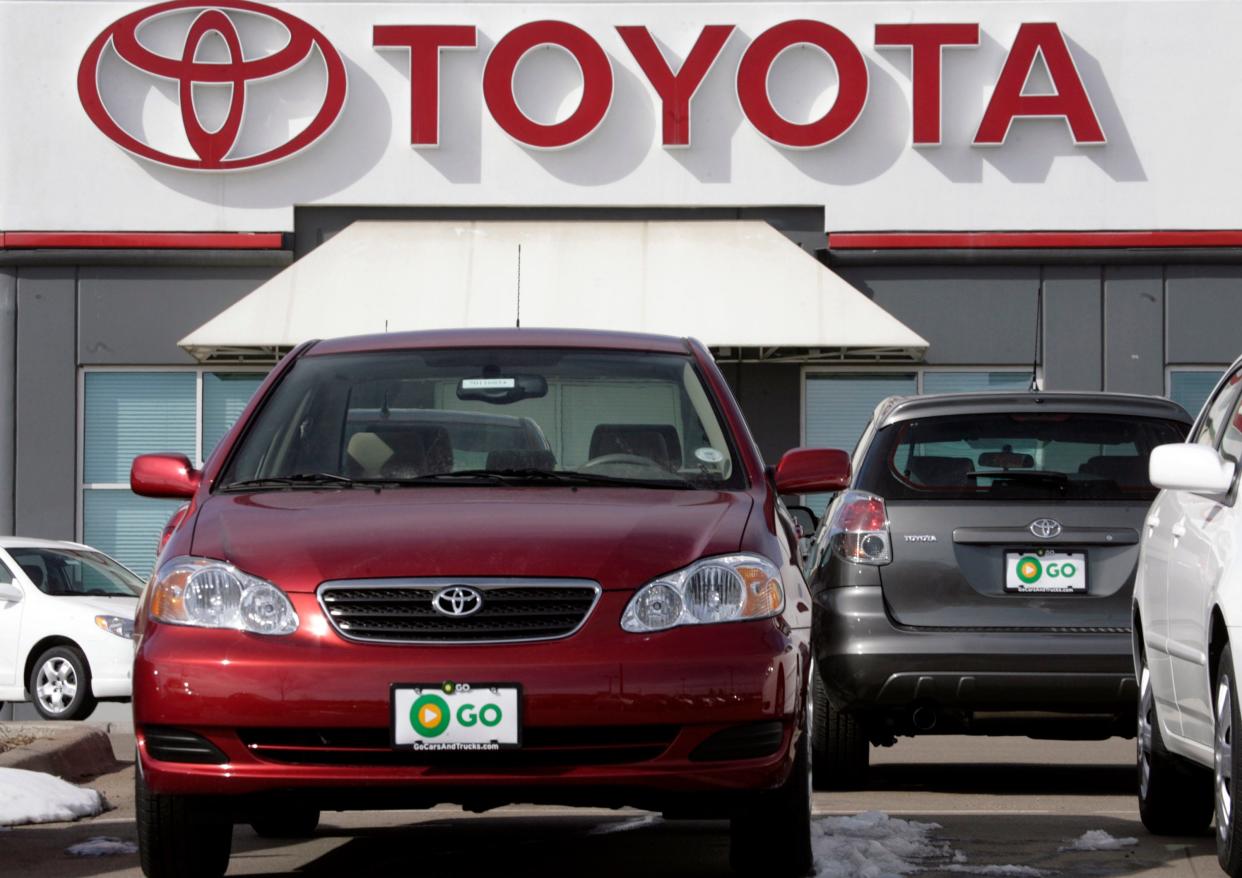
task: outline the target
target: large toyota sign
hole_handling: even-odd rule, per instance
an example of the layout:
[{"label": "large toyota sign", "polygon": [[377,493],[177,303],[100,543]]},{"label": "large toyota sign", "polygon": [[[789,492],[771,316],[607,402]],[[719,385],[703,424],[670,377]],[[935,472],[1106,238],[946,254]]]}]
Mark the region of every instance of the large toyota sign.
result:
[{"label": "large toyota sign", "polygon": [[[104,134],[137,156],[175,167],[202,170],[236,170],[271,163],[297,153],[323,135],[338,118],[346,98],[346,69],[336,49],[312,25],[276,8],[242,0],[204,4],[189,0],[174,0],[128,14],[104,30],[90,45],[79,68],[78,89],[85,112]],[[748,42],[735,69],[715,74],[733,76],[741,112],[758,133],[778,147],[813,150],[845,136],[865,112],[870,88],[867,62],[855,41],[826,20],[797,19],[774,23]],[[517,143],[536,150],[572,147],[596,131],[617,99],[612,60],[592,33],[568,21],[547,19],[524,23],[501,35],[487,51],[480,85],[492,120]],[[1103,145],[1107,140],[1059,25],[1050,21],[1020,25],[972,141],[973,146],[1001,146],[1016,119],[1064,119],[1075,145]],[[745,39],[732,24],[703,25],[684,60],[674,65],[660,48],[660,34],[646,25],[619,25],[615,29],[658,99],[663,147],[691,147],[692,101],[730,39]],[[392,24],[373,27],[373,47],[408,52],[410,88],[410,144],[421,148],[440,144],[441,52],[448,50],[482,51],[477,25]],[[910,52],[912,69],[912,143],[923,147],[940,145],[944,49],[974,49],[981,42],[978,22],[876,24],[873,46]],[[309,122],[282,142],[245,149],[240,142],[251,90],[310,64],[322,68],[323,95]],[[138,72],[174,85],[189,154],[170,152],[144,140],[121,119],[122,94],[111,103],[105,92],[112,75],[104,67],[111,55]],[[514,87],[519,65],[535,51],[558,48],[576,64],[582,82],[576,103],[564,118],[548,123],[531,117],[521,106]],[[770,87],[778,58],[791,50],[809,48],[823,54],[836,73],[837,93],[823,112],[805,121],[790,119],[775,104]],[[222,118],[213,129],[203,121],[198,106],[199,94],[213,87],[227,92]],[[1034,95],[1025,90],[1039,62],[1051,83],[1049,90]],[[213,38],[223,51],[219,61],[204,57],[204,48]],[[163,52],[154,43],[162,35],[172,48]],[[280,31],[275,40],[262,31]]]}]

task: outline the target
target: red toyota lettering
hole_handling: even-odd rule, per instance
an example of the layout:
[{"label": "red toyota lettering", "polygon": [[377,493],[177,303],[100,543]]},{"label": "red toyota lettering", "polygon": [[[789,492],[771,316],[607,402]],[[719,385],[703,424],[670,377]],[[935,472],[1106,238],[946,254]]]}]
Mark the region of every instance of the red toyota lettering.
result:
[{"label": "red toyota lettering", "polygon": [[691,142],[691,101],[735,28],[733,25],[710,25],[704,27],[694,45],[675,74],[645,26],[618,26],[617,30],[660,99],[663,107],[662,142],[664,146],[689,146]]},{"label": "red toyota lettering", "polygon": [[911,52],[912,106],[912,138],[914,146],[935,146],[941,143],[943,49],[947,47],[976,47],[979,42],[979,24],[962,23],[958,24],[927,23],[923,24],[877,24],[875,30],[875,46],[880,47],[909,47]]},{"label": "red toyota lettering", "polygon": [[475,48],[477,44],[477,29],[470,25],[378,25],[373,28],[373,45],[377,48],[401,48],[409,50],[410,96],[410,142],[412,146],[435,147],[439,142],[439,81],[440,55],[442,50]]},{"label": "red toyota lettering", "polygon": [[[594,131],[606,116],[613,97],[613,74],[607,54],[591,36],[580,28],[563,21],[543,20],[519,26],[501,38],[488,57],[483,76],[484,97],[492,117],[503,130],[522,145],[544,149],[555,149],[569,146],[582,140]],[[529,118],[518,105],[513,90],[513,78],[518,64],[529,51],[544,44],[558,46],[571,53],[581,70],[583,89],[579,105],[567,119],[551,124],[543,124]]]},{"label": "red toyota lettering", "polygon": [[[865,60],[853,42],[838,29],[823,22],[808,20],[793,20],[776,25],[760,34],[750,45],[741,59],[737,74],[737,93],[744,113],[757,131],[778,145],[794,148],[812,148],[824,145],[840,137],[856,122],[866,102],[868,91],[868,72]],[[820,119],[807,123],[793,123],[781,116],[773,106],[767,87],[771,67],[781,53],[797,45],[810,45],[822,49],[835,64],[839,82],[837,95],[833,105]]]},{"label": "red toyota lettering", "polygon": [[[1076,145],[1104,144],[1106,139],[1061,31],[1057,23],[1026,23],[1021,25],[1002,70],[973,142],[977,146],[1003,145],[1014,118],[1063,117],[1067,122]],[[1037,55],[1042,57],[1054,89],[1052,94],[1023,94]]]}]

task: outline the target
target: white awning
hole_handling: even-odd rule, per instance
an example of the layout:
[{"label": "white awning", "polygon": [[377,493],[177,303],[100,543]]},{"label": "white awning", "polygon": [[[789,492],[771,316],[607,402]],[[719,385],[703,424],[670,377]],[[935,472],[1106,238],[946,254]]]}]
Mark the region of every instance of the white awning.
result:
[{"label": "white awning", "polygon": [[515,326],[604,329],[696,337],[712,348],[756,349],[761,357],[918,359],[928,343],[765,222],[752,221],[357,221],[178,343],[201,362],[274,356],[306,339],[408,330]]}]

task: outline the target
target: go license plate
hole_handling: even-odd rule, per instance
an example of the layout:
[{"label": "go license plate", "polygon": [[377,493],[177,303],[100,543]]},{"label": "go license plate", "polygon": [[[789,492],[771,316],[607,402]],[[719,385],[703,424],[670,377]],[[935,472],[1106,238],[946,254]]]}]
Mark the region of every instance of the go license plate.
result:
[{"label": "go license plate", "polygon": [[425,684],[395,684],[391,687],[392,745],[396,748],[436,751],[490,751],[521,747],[521,692],[518,684],[460,683],[445,682]]},{"label": "go license plate", "polygon": [[1086,593],[1086,553],[1064,553],[1045,550],[1034,550],[1027,552],[1006,552],[1005,591],[1013,593]]}]

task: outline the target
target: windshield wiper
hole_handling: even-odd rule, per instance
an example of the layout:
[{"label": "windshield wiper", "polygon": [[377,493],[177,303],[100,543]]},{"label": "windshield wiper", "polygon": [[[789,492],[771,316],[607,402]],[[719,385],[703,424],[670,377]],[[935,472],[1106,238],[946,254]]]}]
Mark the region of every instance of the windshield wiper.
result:
[{"label": "windshield wiper", "polygon": [[219,490],[240,490],[256,488],[304,487],[352,487],[369,483],[362,480],[357,480],[338,474],[323,472],[301,473],[284,476],[274,476],[242,480],[225,485]]},{"label": "windshield wiper", "polygon": [[691,482],[678,476],[672,476],[668,479],[636,479],[570,471],[559,471],[531,468],[512,469],[486,469],[466,470],[423,476],[397,482],[401,484],[420,484],[440,482],[467,481],[472,479],[485,480],[507,484],[530,483],[552,483],[570,485],[599,485],[633,487],[650,487],[668,489],[681,489],[694,487]]}]

